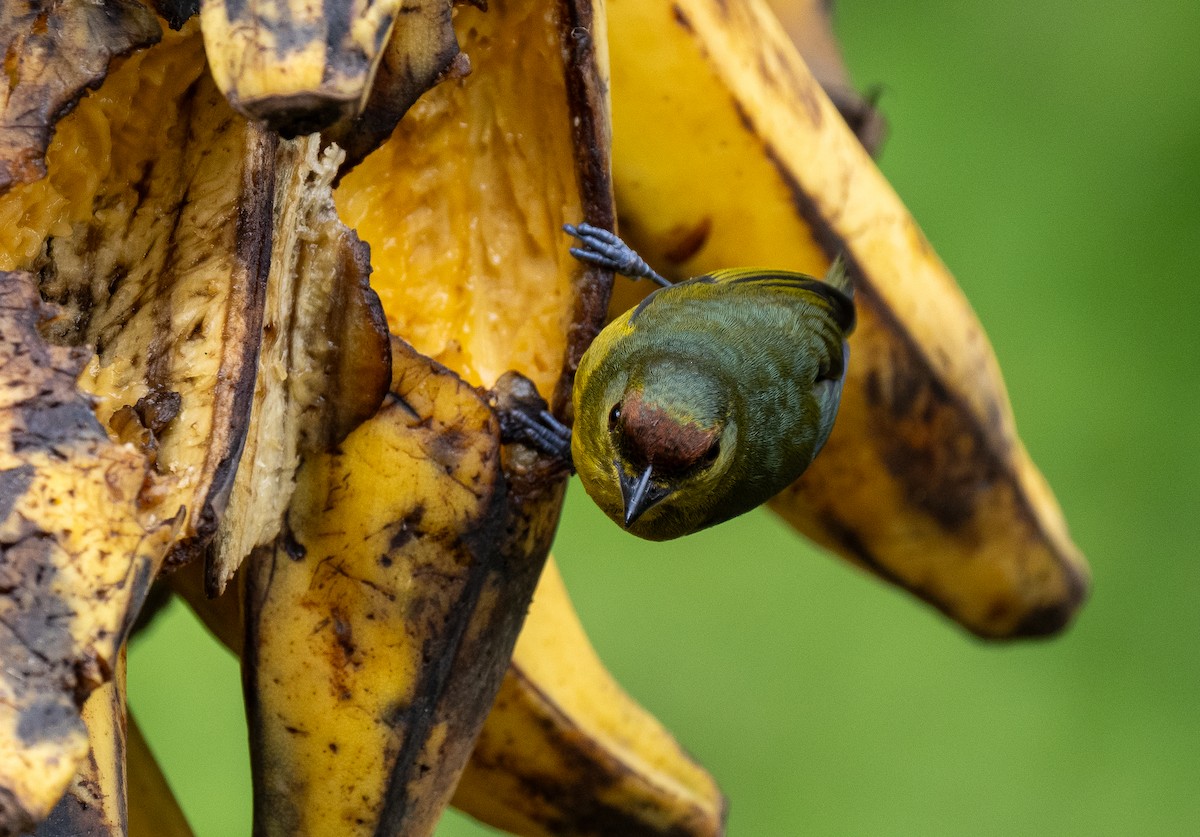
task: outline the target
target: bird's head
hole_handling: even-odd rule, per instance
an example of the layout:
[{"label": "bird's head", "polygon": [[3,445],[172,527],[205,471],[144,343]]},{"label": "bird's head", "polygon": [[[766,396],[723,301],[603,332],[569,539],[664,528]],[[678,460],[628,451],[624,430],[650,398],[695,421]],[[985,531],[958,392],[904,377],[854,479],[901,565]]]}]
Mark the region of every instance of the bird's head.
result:
[{"label": "bird's head", "polygon": [[730,466],[736,446],[737,424],[729,409],[727,389],[707,370],[667,360],[656,360],[632,371],[625,380],[605,389],[604,426],[588,430],[603,440],[595,459],[597,475],[605,484],[597,492],[588,484],[588,475],[581,469],[587,489],[611,517],[633,533],[652,540],[670,539],[706,526],[710,519],[712,503],[723,494],[718,489]]}]

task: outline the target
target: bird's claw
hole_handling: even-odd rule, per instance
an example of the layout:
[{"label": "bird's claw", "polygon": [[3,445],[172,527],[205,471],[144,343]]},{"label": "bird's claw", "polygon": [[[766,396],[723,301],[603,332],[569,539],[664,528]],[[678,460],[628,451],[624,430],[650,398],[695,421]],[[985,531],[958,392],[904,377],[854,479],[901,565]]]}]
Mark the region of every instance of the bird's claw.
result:
[{"label": "bird's claw", "polygon": [[583,246],[570,248],[570,253],[579,260],[605,268],[634,279],[645,278],[665,287],[673,284],[657,273],[631,248],[626,244],[613,232],[584,223],[577,226],[565,224],[563,228],[569,235],[580,240]]},{"label": "bird's claw", "polygon": [[575,473],[571,453],[572,429],[556,419],[549,411],[544,409],[532,414],[521,409],[517,408],[500,411],[502,438],[506,441],[516,441],[527,445],[545,454],[556,458],[566,464],[571,473]]}]

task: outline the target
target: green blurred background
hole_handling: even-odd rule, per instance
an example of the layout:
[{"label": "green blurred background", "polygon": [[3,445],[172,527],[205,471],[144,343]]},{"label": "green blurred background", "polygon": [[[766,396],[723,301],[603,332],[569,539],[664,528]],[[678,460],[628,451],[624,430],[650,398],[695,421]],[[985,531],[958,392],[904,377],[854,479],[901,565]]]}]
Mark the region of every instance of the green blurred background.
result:
[{"label": "green blurred background", "polygon": [[[1200,514],[1200,354],[1194,321],[1200,300],[1200,4],[1193,2],[843,2],[838,7],[838,31],[857,83],[885,85],[881,105],[891,123],[881,165],[971,299],[999,354],[1024,440],[1053,487],[1094,573],[1094,595],[1071,630],[1056,640],[1009,646],[985,646],[911,598],[805,545],[764,512],[681,542],[653,546],[622,534],[573,488],[556,550],[582,618],[608,667],[712,770],[732,801],[729,835],[1171,835],[1200,832],[1200,562],[1195,555]],[[130,698],[200,837],[249,833],[249,779],[236,664],[176,605],[130,652]],[[438,831],[440,837],[492,834],[453,812]]]}]

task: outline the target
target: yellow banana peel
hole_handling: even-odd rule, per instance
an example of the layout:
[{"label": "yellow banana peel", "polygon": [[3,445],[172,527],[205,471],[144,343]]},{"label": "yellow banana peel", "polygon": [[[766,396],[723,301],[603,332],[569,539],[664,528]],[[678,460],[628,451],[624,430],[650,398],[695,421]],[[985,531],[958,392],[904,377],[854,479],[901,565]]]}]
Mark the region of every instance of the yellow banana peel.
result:
[{"label": "yellow banana peel", "polygon": [[723,835],[727,803],[712,777],[686,753],[663,726],[624,692],[598,659],[575,613],[557,567],[551,559],[546,566],[501,688],[453,798],[453,805],[477,819],[509,833],[533,837],[625,835]]},{"label": "yellow banana peel", "polygon": [[144,457],[134,448],[111,441],[94,416],[89,401],[76,390],[75,379],[86,354],[45,344],[36,328],[41,310],[33,275],[0,272],[0,584],[6,591],[0,602],[0,829],[18,832],[44,819],[67,787],[88,751],[88,736],[80,711],[87,695],[113,677],[125,638],[175,534],[174,521],[156,516],[154,501],[158,487]]},{"label": "yellow banana peel", "polygon": [[232,105],[251,119],[263,119],[287,138],[310,133],[338,121],[358,115],[365,103],[380,58],[402,6],[400,0],[328,0],[324,2],[301,2],[297,0],[200,0],[200,16],[208,62],[217,85]]},{"label": "yellow banana peel", "polygon": [[610,1],[615,187],[625,235],[658,269],[689,276],[733,265],[769,265],[820,275],[838,253],[844,257],[856,286],[859,325],[850,342],[851,360],[836,427],[820,457],[800,480],[769,504],[773,510],[811,539],[932,604],[973,632],[988,638],[1046,635],[1063,629],[1084,599],[1089,579],[1086,563],[1069,537],[1059,507],[1017,437],[998,365],[976,316],[909,214],[825,95],[766,6],[757,0]]},{"label": "yellow banana peel", "polygon": [[503,520],[503,487],[496,420],[479,395],[454,375],[398,344],[393,347],[394,371],[389,404],[344,440],[336,454],[312,456],[302,466],[283,536],[251,558],[246,590],[247,636],[244,654],[255,792],[255,829],[261,834],[419,834],[433,829],[411,809],[410,800],[423,800],[414,783],[435,782],[447,763],[438,751],[455,732],[456,717],[436,718],[437,702],[478,600]]},{"label": "yellow banana peel", "polygon": [[390,382],[390,348],[379,300],[368,284],[369,254],[365,245],[337,219],[330,188],[343,155],[336,145],[321,150],[318,134],[279,143],[274,164],[276,182],[269,269],[254,394],[241,458],[213,544],[206,554],[207,590],[219,593],[252,549],[275,541],[292,495],[295,474],[303,455],[332,449],[348,432],[378,410]]},{"label": "yellow banana peel", "polygon": [[111,679],[91,693],[81,711],[87,733],[88,751],[66,792],[36,830],[37,837],[123,837],[129,832],[127,823],[125,654],[122,648],[116,669]]}]

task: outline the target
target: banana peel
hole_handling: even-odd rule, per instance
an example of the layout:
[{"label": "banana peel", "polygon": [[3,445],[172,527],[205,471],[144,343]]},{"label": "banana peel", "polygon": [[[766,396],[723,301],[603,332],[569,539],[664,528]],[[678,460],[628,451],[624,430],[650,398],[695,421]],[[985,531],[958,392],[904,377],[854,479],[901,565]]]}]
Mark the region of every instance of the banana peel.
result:
[{"label": "banana peel", "polygon": [[393,348],[393,381],[387,405],[342,442],[337,453],[310,457],[302,466],[284,534],[276,545],[253,556],[246,581],[247,636],[243,655],[255,790],[255,834],[418,834],[433,829],[428,812],[415,812],[409,802],[423,798],[410,784],[437,781],[446,759],[440,757],[454,719],[437,718],[435,708],[482,589],[484,575],[492,570],[503,523],[504,486],[499,463],[499,433],[495,417],[478,394],[456,376],[396,342]]},{"label": "banana peel", "polygon": [[129,832],[127,823],[125,654],[123,648],[113,677],[90,694],[82,709],[82,716],[87,732],[89,748],[67,791],[35,831],[35,837],[123,837]]},{"label": "banana peel", "polygon": [[394,27],[379,62],[369,95],[361,113],[344,119],[322,132],[324,142],[337,144],[346,152],[341,172],[348,172],[389,137],[403,116],[422,94],[443,79],[464,76],[470,71],[470,60],[460,50],[452,22],[453,0],[407,0],[400,8],[400,23]]},{"label": "banana peel", "polygon": [[185,508],[186,521],[167,561],[179,565],[197,555],[211,539],[228,496],[245,439],[252,402],[270,244],[275,138],[233,112],[204,72],[204,53],[195,28],[165,37],[162,43],[125,59],[104,84],[58,124],[47,154],[48,177],[13,189],[0,199],[0,217],[13,221],[0,232],[0,267],[38,271],[41,296],[57,305],[57,313],[41,330],[53,344],[95,347],[95,355],[79,376],[78,387],[95,398],[95,416],[117,439],[138,445],[160,473],[164,515]]},{"label": "banana peel", "polygon": [[208,594],[217,596],[252,549],[273,542],[280,530],[294,487],[294,476],[303,454],[333,449],[355,426],[376,413],[390,385],[390,345],[378,298],[368,283],[370,268],[368,248],[337,219],[330,188],[343,156],[337,145],[322,149],[318,134],[279,143],[274,164],[276,182],[270,262],[256,380],[245,445],[218,531],[206,556]]},{"label": "banana peel", "polygon": [[162,31],[153,13],[137,0],[115,0],[102,4],[81,0],[70,0],[49,4],[32,0],[7,0],[0,8],[0,54],[5,55],[5,72],[0,75],[0,196],[15,184],[34,182],[47,174],[44,158],[56,120],[71,108],[88,87],[95,86],[104,78],[113,59],[158,42]]},{"label": "banana peel", "polygon": [[89,693],[113,677],[122,644],[175,535],[177,521],[157,515],[160,485],[138,449],[111,441],[74,383],[86,353],[46,344],[37,329],[41,303],[31,274],[0,273],[0,472],[0,585],[6,592],[0,599],[0,718],[0,833],[20,833],[44,819],[64,792],[88,751],[88,737],[79,711]]},{"label": "banana peel", "polygon": [[603,321],[611,278],[575,262],[560,227],[564,219],[583,218],[603,226],[614,221],[606,150],[609,144],[603,16],[589,3],[562,0],[550,6],[507,0],[489,4],[486,14],[472,7],[461,8],[456,18],[458,40],[471,57],[472,75],[443,82],[419,99],[386,143],[343,177],[334,195],[341,219],[372,247],[372,285],[379,294],[391,331],[475,385],[489,388],[510,368],[529,378],[558,412],[565,408],[575,364]]},{"label": "banana peel", "polygon": [[851,360],[837,424],[823,452],[804,476],[769,505],[803,535],[917,596],[981,637],[995,639],[1048,635],[1062,630],[1087,595],[1088,565],[1069,537],[1060,509],[1017,436],[998,365],[976,316],[910,215],[837,112],[766,6],[758,0],[682,0],[674,3],[610,0],[615,185],[625,235],[660,271],[689,276],[724,267],[764,264],[821,275],[833,257],[841,253],[855,282],[860,325],[850,342]]},{"label": "banana peel", "polygon": [[[423,98],[388,142],[343,179],[336,196],[343,215],[373,247],[374,282],[392,331],[420,345],[393,342],[393,386],[382,410],[348,436],[335,453],[311,456],[302,464],[285,531],[273,549],[254,554],[246,576],[244,667],[253,741],[257,832],[430,833],[452,792],[503,675],[557,522],[567,473],[560,463],[515,443],[502,445],[494,409],[542,409],[540,391],[564,391],[569,368],[604,317],[606,278],[572,260],[558,228],[564,203],[580,216],[613,220],[610,189],[593,157],[576,155],[578,133],[589,132],[586,148],[605,147],[607,128],[593,42],[570,46],[569,35],[591,7],[570,2],[552,16],[531,3],[495,4],[486,16],[461,14],[459,36],[494,73],[442,85]],[[431,166],[423,179],[406,176],[429,145],[458,147],[484,161],[468,179],[454,166]],[[470,312],[433,335],[421,331],[431,300]],[[333,696],[311,694],[314,659],[331,661],[319,684],[346,684]],[[540,309],[527,343],[514,352],[509,327],[528,320],[531,306]],[[355,217],[352,210],[384,199],[392,212]],[[366,701],[363,711],[340,711],[318,700]],[[279,626],[298,611],[313,619],[283,631]],[[536,92],[545,112],[533,115],[525,105]],[[487,402],[464,380],[488,389]],[[380,455],[408,445],[409,455]],[[503,129],[508,143],[490,142]]]},{"label": "banana peel", "polygon": [[712,777],[688,755],[653,716],[631,699],[605,670],[580,625],[554,560],[547,562],[502,685],[453,798],[454,806],[490,826],[525,837],[580,837],[676,835],[707,837],[723,834],[727,803]]},{"label": "banana peel", "polygon": [[200,18],[209,65],[217,85],[235,109],[250,119],[262,119],[287,139],[313,132],[344,119],[352,118],[362,111],[379,62],[402,5],[401,0],[325,0],[319,3],[296,0],[200,0]]}]

